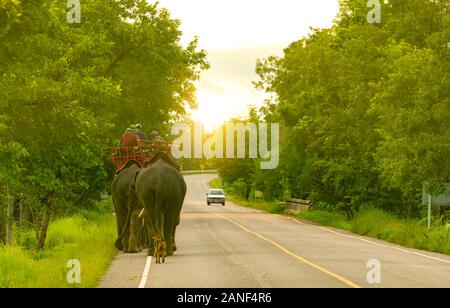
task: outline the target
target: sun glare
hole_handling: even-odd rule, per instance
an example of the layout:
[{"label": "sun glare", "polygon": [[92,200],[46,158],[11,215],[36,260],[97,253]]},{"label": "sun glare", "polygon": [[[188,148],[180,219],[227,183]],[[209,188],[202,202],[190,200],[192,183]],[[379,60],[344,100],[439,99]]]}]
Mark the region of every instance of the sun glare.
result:
[{"label": "sun glare", "polygon": [[249,106],[254,104],[259,101],[264,101],[266,94],[259,92],[254,89],[236,84],[218,81],[217,84],[217,89],[215,90],[200,88],[197,93],[198,108],[191,111],[191,117],[194,121],[202,123],[206,131],[210,132],[214,131],[217,127],[232,119],[238,119],[245,118],[248,114]]},{"label": "sun glare", "polygon": [[198,110],[191,110],[192,120],[203,123],[206,130],[211,131],[216,127],[231,119],[245,117],[248,113],[248,105],[259,107],[263,105],[266,95],[255,90],[252,84],[258,77],[255,72],[256,59],[265,58],[271,55],[282,56],[283,50],[292,42],[310,33],[310,27],[318,28],[329,27],[338,11],[338,0],[280,0],[275,3],[270,0],[189,0],[160,0],[160,5],[169,9],[173,17],[178,18],[182,21],[181,28],[183,33],[182,44],[187,45],[195,36],[199,36],[199,48],[206,49],[211,69],[202,73],[202,77],[197,86]]}]

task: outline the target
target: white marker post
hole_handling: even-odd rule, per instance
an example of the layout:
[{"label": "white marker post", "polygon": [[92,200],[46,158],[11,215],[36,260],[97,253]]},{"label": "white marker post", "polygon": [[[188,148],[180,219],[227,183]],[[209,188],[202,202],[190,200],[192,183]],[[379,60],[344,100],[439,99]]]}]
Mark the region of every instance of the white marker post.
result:
[{"label": "white marker post", "polygon": [[428,229],[432,228],[431,227],[431,217],[432,201],[432,196],[433,195],[429,194],[428,211]]}]

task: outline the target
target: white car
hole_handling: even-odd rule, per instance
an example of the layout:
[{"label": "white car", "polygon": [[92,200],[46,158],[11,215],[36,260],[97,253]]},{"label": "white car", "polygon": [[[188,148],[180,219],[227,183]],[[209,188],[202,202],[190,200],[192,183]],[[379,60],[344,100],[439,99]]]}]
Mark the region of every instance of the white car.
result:
[{"label": "white car", "polygon": [[222,204],[222,206],[225,206],[226,202],[226,196],[223,190],[221,189],[210,189],[207,193],[207,203],[209,207],[212,204]]}]

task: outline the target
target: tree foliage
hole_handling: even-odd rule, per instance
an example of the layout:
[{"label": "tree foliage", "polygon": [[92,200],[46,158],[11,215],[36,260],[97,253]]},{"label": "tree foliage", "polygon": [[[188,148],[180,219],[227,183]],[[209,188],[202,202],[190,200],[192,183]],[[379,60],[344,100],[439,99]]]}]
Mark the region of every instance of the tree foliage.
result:
[{"label": "tree foliage", "polygon": [[84,0],[81,5],[81,24],[67,22],[67,0],[28,0],[18,1],[10,0],[0,2],[0,160],[0,183],[9,187],[16,198],[33,199],[38,213],[44,208],[50,208],[52,213],[65,212],[74,212],[98,199],[112,175],[108,170],[109,149],[128,125],[140,122],[147,128],[162,128],[170,121],[185,113],[185,106],[195,106],[193,82],[198,79],[200,72],[208,67],[205,51],[197,51],[196,40],[186,47],[180,45],[180,22],[171,18],[168,11],[143,0]]},{"label": "tree foliage", "polygon": [[270,121],[279,121],[282,125],[280,169],[272,171],[259,171],[258,183],[267,195],[281,197],[287,192],[292,196],[335,203],[344,202],[351,213],[363,204],[370,204],[404,214],[417,214],[418,196],[424,182],[430,183],[429,192],[439,193],[439,184],[449,181],[450,171],[450,99],[450,6],[447,0],[414,0],[410,1],[392,0],[382,4],[382,24],[369,24],[366,17],[368,10],[366,0],[342,0],[339,14],[331,29],[314,29],[309,36],[291,44],[281,58],[272,57],[258,61],[257,72],[260,78],[255,85],[275,96],[262,110],[262,115]]}]

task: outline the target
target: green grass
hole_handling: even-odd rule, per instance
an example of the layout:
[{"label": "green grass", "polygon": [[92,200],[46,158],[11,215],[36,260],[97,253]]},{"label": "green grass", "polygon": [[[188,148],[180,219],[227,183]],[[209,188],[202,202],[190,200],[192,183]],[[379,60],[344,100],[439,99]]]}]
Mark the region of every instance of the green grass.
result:
[{"label": "green grass", "polygon": [[402,219],[380,210],[374,209],[366,209],[359,213],[352,219],[348,219],[343,215],[324,211],[314,210],[299,214],[300,218],[312,221],[322,225],[334,227],[347,230],[351,232],[370,237],[401,245],[406,247],[413,248],[446,254],[450,254],[450,229],[445,226],[437,225],[430,229],[426,227],[423,221],[411,219]]},{"label": "green grass", "polygon": [[351,222],[346,219],[345,215],[342,214],[332,213],[325,211],[318,211],[313,210],[301,213],[297,216],[303,219],[318,223],[318,224],[343,229],[350,231],[352,226]]},{"label": "green grass", "polygon": [[[101,278],[105,273],[112,259],[116,253],[114,242],[116,235],[115,219],[110,211],[94,215],[95,220],[88,220],[83,217],[77,216],[58,219],[50,223],[45,249],[37,255],[31,248],[34,243],[34,232],[30,231],[18,238],[15,245],[7,246],[0,246],[0,288],[29,288],[33,287],[48,288],[89,288],[97,286]],[[65,278],[70,269],[65,267],[70,259],[78,259],[81,264],[81,284],[70,285]]]},{"label": "green grass", "polygon": [[212,180],[209,183],[210,187],[214,188],[215,189],[221,189],[223,187],[222,182],[220,178],[216,178]]},{"label": "green grass", "polygon": [[240,198],[233,196],[228,195],[227,198],[230,201],[241,206],[266,211],[274,214],[276,213],[280,213],[284,212],[284,206],[277,204],[277,202],[270,201],[256,200],[244,200]]}]

